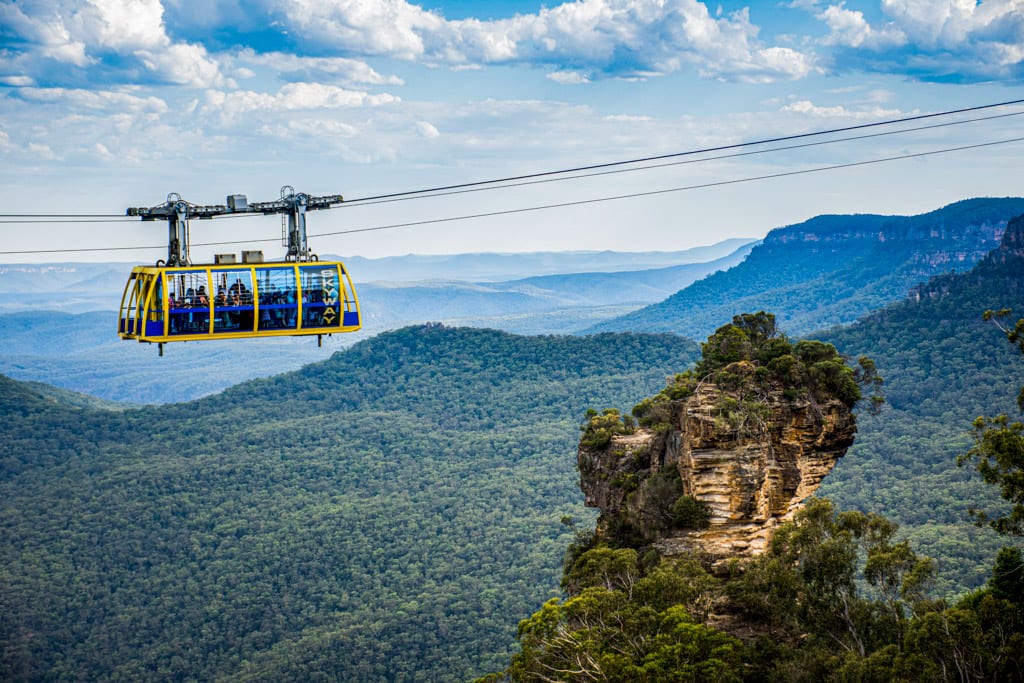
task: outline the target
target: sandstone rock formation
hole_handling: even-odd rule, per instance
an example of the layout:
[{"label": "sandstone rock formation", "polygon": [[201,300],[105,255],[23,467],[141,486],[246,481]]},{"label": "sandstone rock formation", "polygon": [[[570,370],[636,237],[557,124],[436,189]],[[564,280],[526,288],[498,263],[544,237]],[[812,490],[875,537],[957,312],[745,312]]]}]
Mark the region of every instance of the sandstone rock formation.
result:
[{"label": "sandstone rock formation", "polygon": [[[753,383],[754,366],[746,361],[727,366],[728,376],[744,378],[739,387],[727,388],[707,382],[699,383],[688,397],[663,403],[664,420],[655,426],[632,430],[629,419],[626,428],[598,448],[584,438],[577,455],[586,504],[601,509],[597,533],[610,539],[626,530],[638,535],[665,556],[694,550],[706,553],[719,564],[727,558],[757,554],[765,549],[773,529],[782,521],[790,519],[853,442],[857,424],[850,405],[832,397],[815,396],[814,392],[798,391],[773,383]],[[681,528],[672,518],[672,505],[682,494],[702,502],[708,515],[706,528]]]}]

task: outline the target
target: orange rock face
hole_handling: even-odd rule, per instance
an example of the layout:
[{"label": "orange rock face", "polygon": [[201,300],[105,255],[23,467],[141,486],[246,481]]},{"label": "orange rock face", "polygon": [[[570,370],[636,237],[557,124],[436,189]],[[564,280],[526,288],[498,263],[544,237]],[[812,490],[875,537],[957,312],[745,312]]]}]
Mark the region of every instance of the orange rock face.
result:
[{"label": "orange rock face", "polygon": [[[704,383],[689,398],[672,402],[667,424],[614,437],[603,449],[579,448],[578,461],[586,504],[601,509],[597,534],[607,536],[626,526],[635,530],[664,555],[701,551],[718,560],[755,554],[765,550],[773,529],[781,522],[790,519],[852,444],[856,431],[856,419],[849,407],[834,399],[819,404],[807,396],[788,396],[784,391],[767,391],[752,397]],[[671,503],[680,495],[688,495],[704,503],[709,516],[705,529],[678,528],[671,518]]]}]

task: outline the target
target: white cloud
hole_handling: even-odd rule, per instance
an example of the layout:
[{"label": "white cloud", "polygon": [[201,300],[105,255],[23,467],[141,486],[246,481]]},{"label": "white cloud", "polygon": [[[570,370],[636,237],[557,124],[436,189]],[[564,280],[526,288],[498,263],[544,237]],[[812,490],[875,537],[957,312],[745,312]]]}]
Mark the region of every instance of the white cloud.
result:
[{"label": "white cloud", "polygon": [[557,83],[566,84],[583,84],[590,83],[590,79],[586,74],[576,71],[556,71],[547,74],[546,78]]},{"label": "white cloud", "polygon": [[779,108],[783,112],[805,114],[813,117],[834,119],[838,118],[859,120],[866,119],[873,120],[905,116],[905,113],[895,109],[887,109],[876,107],[860,110],[852,110],[846,107],[840,106],[825,107],[816,105],[808,100],[799,100]]},{"label": "white cloud", "polygon": [[813,69],[813,58],[794,49],[761,45],[746,10],[723,17],[711,17],[705,4],[696,0],[580,0],[542,9],[537,13],[492,21],[473,19],[450,21],[402,0],[384,0],[368,3],[351,0],[328,0],[320,2],[289,3],[290,11],[284,11],[288,27],[325,49],[343,45],[346,51],[388,56],[452,67],[469,64],[528,63],[544,64],[585,63],[597,72],[618,75],[665,73],[693,67],[703,75],[722,79],[763,81],[803,77]]},{"label": "white cloud", "polygon": [[906,37],[901,30],[894,26],[890,25],[884,27],[880,30],[871,27],[861,11],[851,11],[840,5],[831,5],[816,16],[826,23],[830,30],[830,35],[823,40],[823,44],[853,47],[865,47],[876,48],[900,45],[906,41]]},{"label": "white cloud", "polygon": [[[940,3],[933,0],[882,0],[882,8],[917,44],[927,47],[933,47],[941,45],[955,45],[966,39],[970,33],[982,24],[995,18],[1001,13],[998,8],[986,7],[989,3],[978,6],[975,0],[944,0]],[[1002,11],[1010,10],[1009,3],[996,1],[992,5],[1002,5]],[[1022,9],[1019,3],[1013,2],[1018,12]]]},{"label": "white cloud", "polygon": [[[0,22],[19,39],[12,43],[6,71],[10,74],[42,82],[55,80],[69,83],[75,78],[82,82],[91,75],[106,82],[124,82],[140,80],[135,66],[140,65],[151,78],[164,82],[202,88],[225,84],[217,62],[209,57],[203,45],[173,42],[167,34],[163,20],[163,7],[160,0],[40,0],[20,6],[10,2],[0,3]],[[53,67],[51,60],[81,68],[82,72],[70,73]]]},{"label": "white cloud", "polygon": [[8,76],[6,77],[0,77],[0,83],[14,87],[22,87],[34,85],[35,81],[31,78],[26,76]]},{"label": "white cloud", "polygon": [[260,111],[269,113],[287,111],[335,109],[347,109],[379,106],[401,102],[400,98],[389,94],[371,94],[364,91],[350,90],[336,86],[313,83],[288,83],[275,94],[246,90],[230,92],[208,90],[204,109],[208,112],[217,112],[229,120],[249,112]]},{"label": "white cloud", "polygon": [[58,104],[63,107],[96,111],[122,111],[162,113],[168,111],[168,104],[163,100],[154,96],[141,97],[127,93],[111,91],[93,91],[82,89],[48,88],[27,88],[18,89],[17,94],[22,99],[41,104]]},{"label": "white cloud", "polygon": [[84,43],[73,38],[63,19],[62,13],[55,8],[49,8],[31,16],[25,14],[21,7],[13,3],[0,3],[0,23],[27,43],[33,46],[40,56],[76,66],[85,66],[92,61],[86,56]]},{"label": "white cloud", "polygon": [[376,0],[370,3],[359,0],[302,0],[287,2],[276,2],[274,9],[282,11],[290,28],[307,38],[323,45],[343,45],[348,52],[394,56],[403,59],[416,59],[424,54],[423,36],[435,34],[444,29],[446,22],[438,16],[402,0]]},{"label": "white cloud", "polygon": [[436,127],[430,123],[425,121],[416,121],[416,127],[422,137],[429,139],[432,139],[440,137],[440,133]]},{"label": "white cloud", "polygon": [[78,29],[77,33],[87,38],[90,44],[114,50],[127,52],[137,49],[154,49],[166,46],[169,42],[163,26],[163,7],[160,0],[87,0],[84,7],[80,8],[73,16]]},{"label": "white cloud", "polygon": [[842,48],[834,58],[838,69],[865,69],[884,72],[906,73],[918,78],[967,81],[1000,79],[1019,75],[1024,55],[1024,1],[1015,0],[881,0],[881,8],[887,19],[872,26],[861,12],[846,9],[843,3],[830,5],[815,15],[831,29],[823,44]]},{"label": "white cloud", "polygon": [[[200,89],[236,87],[225,73],[247,80],[257,77],[253,66],[274,69],[283,81],[395,86],[404,84],[399,76],[382,74],[358,57],[378,56],[459,70],[497,64],[543,66],[547,79],[563,84],[584,83],[601,78],[641,78],[684,71],[723,81],[764,82],[798,79],[821,70],[830,51],[834,70],[858,69],[902,73],[921,78],[970,79],[1018,78],[1024,54],[1024,3],[1020,0],[878,0],[885,19],[871,22],[864,13],[833,0],[789,0],[786,6],[810,11],[829,31],[820,41],[783,36],[763,40],[747,9],[730,13],[700,0],[573,0],[509,18],[485,21],[473,18],[451,20],[405,0],[255,0],[242,9],[236,0],[208,0],[201,9],[181,0],[0,0],[0,21],[14,39],[0,69],[0,77],[71,86],[157,82]],[[244,44],[250,32],[279,31],[283,44],[298,44],[305,55],[269,52],[210,53],[202,41],[208,38],[219,44]],[[168,20],[178,36],[191,35],[191,42],[170,37]],[[54,70],[54,60],[77,68]],[[822,56],[811,51],[809,45],[827,49]]]},{"label": "white cloud", "polygon": [[28,146],[28,151],[30,155],[43,160],[52,160],[56,158],[56,156],[51,148],[47,145],[39,143],[30,143]]},{"label": "white cloud", "polygon": [[289,80],[320,81],[336,81],[374,85],[403,85],[404,81],[396,76],[384,76],[377,72],[364,61],[338,57],[304,57],[280,52],[258,53],[249,48],[242,50],[235,58],[241,62],[275,69]]},{"label": "white cloud", "polygon": [[45,57],[51,58],[57,61],[71,64],[75,66],[84,67],[97,61],[87,56],[85,50],[85,44],[79,41],[70,41],[53,44],[46,44],[40,49],[40,54]]},{"label": "white cloud", "polygon": [[199,88],[203,88],[224,85],[234,87],[233,83],[226,81],[221,74],[217,63],[207,58],[204,47],[188,44],[172,44],[156,51],[139,50],[134,53],[149,70],[162,76],[167,82]]},{"label": "white cloud", "polygon": [[637,116],[634,114],[612,114],[602,118],[602,121],[609,121],[613,123],[646,123],[655,120],[649,116]]},{"label": "white cloud", "polygon": [[280,124],[269,124],[262,126],[258,129],[259,134],[282,139],[294,139],[298,138],[315,139],[319,141],[341,138],[348,139],[358,137],[359,129],[355,126],[341,121],[315,118],[313,119],[293,119]]}]

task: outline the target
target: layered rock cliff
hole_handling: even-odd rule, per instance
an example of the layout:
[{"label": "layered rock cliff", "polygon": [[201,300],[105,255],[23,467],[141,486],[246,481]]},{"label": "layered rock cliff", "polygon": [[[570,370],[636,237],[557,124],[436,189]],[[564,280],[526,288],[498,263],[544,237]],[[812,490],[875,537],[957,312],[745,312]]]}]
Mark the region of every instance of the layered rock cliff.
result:
[{"label": "layered rock cliff", "polygon": [[1024,214],[1009,221],[1001,239],[999,246],[988,253],[970,273],[963,275],[949,274],[933,278],[913,288],[910,292],[909,298],[915,301],[926,299],[939,299],[948,295],[953,291],[963,291],[964,287],[984,283],[1000,283],[1004,289],[1002,296],[1003,300],[1021,291],[1021,285],[1019,276],[1021,263],[1024,262]]},{"label": "layered rock cliff", "polygon": [[[578,451],[578,463],[586,504],[601,509],[596,534],[616,544],[649,545],[665,555],[696,551],[710,555],[713,562],[763,552],[776,525],[793,517],[852,443],[857,429],[853,407],[860,395],[856,381],[870,374],[845,366],[833,347],[817,342],[800,342],[793,347],[784,337],[743,335],[743,324],[723,327],[705,345],[705,358],[695,372],[677,376],[662,393],[639,404],[634,411],[642,424],[613,410],[591,416]],[[722,338],[731,335],[741,348],[708,360],[722,349]]]},{"label": "layered rock cliff", "polygon": [[919,216],[881,216],[877,215],[819,216],[802,223],[773,229],[741,264],[703,279],[660,302],[593,326],[588,332],[621,331],[674,332],[695,338],[706,336],[737,310],[755,311],[767,307],[777,310],[786,328],[793,333],[805,333],[852,322],[889,303],[904,299],[913,286],[941,273],[968,271],[998,244],[1009,219],[1024,212],[1024,198],[981,198],[962,201]]}]

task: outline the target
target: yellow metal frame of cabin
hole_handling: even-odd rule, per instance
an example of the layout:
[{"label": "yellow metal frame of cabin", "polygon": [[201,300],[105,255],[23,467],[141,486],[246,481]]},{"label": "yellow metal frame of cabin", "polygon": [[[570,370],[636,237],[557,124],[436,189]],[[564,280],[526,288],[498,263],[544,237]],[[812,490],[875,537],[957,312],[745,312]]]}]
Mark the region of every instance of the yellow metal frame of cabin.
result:
[{"label": "yellow metal frame of cabin", "polygon": [[[347,270],[341,261],[307,261],[303,262],[263,262],[251,264],[201,265],[187,266],[138,266],[133,269],[121,299],[118,334],[123,339],[135,339],[140,342],[159,343],[227,339],[325,335],[358,331],[361,327],[362,318],[357,294]],[[157,283],[166,282],[167,273],[206,272],[207,291],[212,293],[213,275],[218,272],[235,272],[248,269],[253,287],[253,305],[254,329],[237,332],[214,331],[214,296],[208,296],[210,303],[206,308],[209,318],[209,331],[198,334],[169,334],[170,318],[168,304],[168,290],[166,286],[156,287]],[[343,324],[345,312],[356,312],[359,324],[309,327],[303,327],[303,307],[300,268],[308,266],[335,267],[339,276],[339,285],[343,291],[339,293],[339,319]],[[297,319],[295,328],[260,330],[259,288],[256,270],[269,269],[292,268],[294,273]],[[163,323],[163,335],[146,334],[146,320]],[[159,290],[162,303],[158,311],[153,308],[154,294]],[[134,314],[130,317],[125,317],[129,310]]]}]

